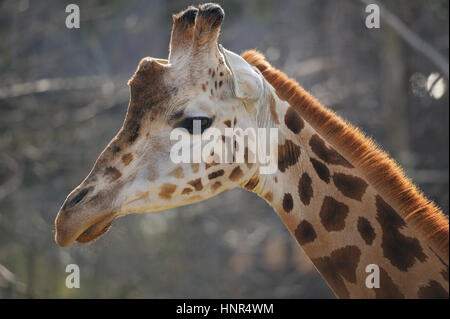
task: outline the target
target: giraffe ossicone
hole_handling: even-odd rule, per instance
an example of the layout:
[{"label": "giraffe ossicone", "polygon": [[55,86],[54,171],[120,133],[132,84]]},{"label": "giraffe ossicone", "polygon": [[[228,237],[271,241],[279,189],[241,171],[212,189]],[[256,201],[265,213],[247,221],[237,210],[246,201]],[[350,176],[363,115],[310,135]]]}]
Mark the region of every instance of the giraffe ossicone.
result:
[{"label": "giraffe ossicone", "polygon": [[[259,195],[271,205],[337,296],[343,298],[448,298],[448,219],[439,208],[427,199],[404,175],[400,168],[357,129],[323,106],[293,80],[271,66],[260,53],[250,50],[239,56],[218,46],[217,39],[224,16],[224,10],[217,4],[205,4],[198,7],[190,7],[174,16],[168,59],[143,58],[129,82],[130,100],[123,126],[98,158],[85,180],[68,195],[55,220],[55,241],[63,247],[77,241],[83,243],[93,241],[108,231],[113,222],[119,217],[134,213],[147,213],[189,204],[208,199],[226,190],[242,187]],[[196,120],[201,123],[200,136],[211,128],[223,133],[226,128],[254,129],[259,128],[277,128],[276,169],[275,174],[261,174],[262,161],[244,143],[244,161],[219,162],[214,160],[214,150],[208,154],[213,160],[195,162],[171,161],[171,152],[176,142],[170,136],[174,129],[183,128],[190,135]],[[380,288],[370,288],[366,283],[368,265],[377,265]],[[185,144],[192,148],[192,142]]]}]

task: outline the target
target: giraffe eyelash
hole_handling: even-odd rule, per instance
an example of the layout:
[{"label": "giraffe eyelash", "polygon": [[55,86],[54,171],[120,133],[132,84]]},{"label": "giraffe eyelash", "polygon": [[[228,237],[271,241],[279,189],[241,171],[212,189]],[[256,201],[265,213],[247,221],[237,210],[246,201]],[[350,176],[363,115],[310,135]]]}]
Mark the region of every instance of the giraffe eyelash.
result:
[{"label": "giraffe eyelash", "polygon": [[201,135],[208,128],[210,127],[214,120],[210,118],[205,116],[194,116],[192,117],[187,117],[177,124],[179,125],[175,126],[178,127],[186,129],[190,134],[194,134],[194,125],[195,121],[200,121],[200,127]]}]

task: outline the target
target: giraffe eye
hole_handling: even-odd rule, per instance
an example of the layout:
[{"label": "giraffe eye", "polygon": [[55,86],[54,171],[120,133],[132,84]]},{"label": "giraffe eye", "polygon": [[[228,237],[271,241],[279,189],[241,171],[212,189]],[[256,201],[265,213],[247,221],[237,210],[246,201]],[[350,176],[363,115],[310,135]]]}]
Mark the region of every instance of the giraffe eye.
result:
[{"label": "giraffe eye", "polygon": [[[210,127],[212,123],[212,119],[211,119],[207,117],[198,116],[196,117],[189,117],[184,119],[179,126],[184,128],[191,134],[198,134],[199,129],[201,135],[206,129]],[[197,130],[197,131],[194,132],[194,130]]]}]

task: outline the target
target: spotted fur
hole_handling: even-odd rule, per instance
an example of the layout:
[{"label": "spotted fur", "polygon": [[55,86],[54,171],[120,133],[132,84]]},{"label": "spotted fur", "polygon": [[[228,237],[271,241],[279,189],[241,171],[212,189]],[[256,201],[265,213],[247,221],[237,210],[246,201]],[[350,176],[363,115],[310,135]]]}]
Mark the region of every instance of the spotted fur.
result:
[{"label": "spotted fur", "polygon": [[295,230],[295,236],[297,240],[300,245],[306,245],[306,244],[314,242],[314,241],[317,237],[316,231],[314,229],[313,225],[309,222],[305,220],[301,221],[298,226]]},{"label": "spotted fur", "polygon": [[345,225],[345,221],[347,216],[349,212],[349,207],[345,204],[338,201],[332,197],[328,196],[325,196],[319,214],[322,224],[327,231],[340,231],[344,229]]},{"label": "spotted fur", "polygon": [[335,291],[335,293],[343,298],[349,298],[350,296],[349,291],[344,280],[345,280],[351,283],[356,283],[356,269],[359,263],[361,251],[357,246],[347,246],[333,251],[329,256],[316,258],[312,260],[315,265],[324,278],[329,282]]},{"label": "spotted fur", "polygon": [[413,228],[421,234],[436,251],[448,262],[449,252],[449,224],[448,219],[437,206],[425,197],[404,174],[400,167],[384,152],[377,148],[374,142],[368,138],[357,128],[341,119],[338,115],[322,106],[317,100],[308,93],[294,80],[290,79],[282,72],[274,68],[267,62],[262,54],[253,49],[242,54],[244,59],[259,70],[267,81],[274,87],[277,94],[281,99],[286,101],[297,110],[300,116],[305,120],[322,136],[366,176],[369,183],[376,186],[382,197],[390,202]]}]

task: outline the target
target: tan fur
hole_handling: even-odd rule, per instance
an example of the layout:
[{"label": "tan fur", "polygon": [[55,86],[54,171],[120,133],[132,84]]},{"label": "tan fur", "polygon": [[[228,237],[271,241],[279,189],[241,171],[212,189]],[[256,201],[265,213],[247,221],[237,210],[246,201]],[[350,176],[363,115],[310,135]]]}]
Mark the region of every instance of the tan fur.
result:
[{"label": "tan fur", "polygon": [[[448,297],[448,267],[432,249],[436,250],[444,259],[448,259],[448,219],[416,189],[392,160],[356,129],[322,106],[295,82],[270,66],[258,52],[250,51],[244,54],[244,58],[259,69],[267,81],[263,81],[264,93],[255,105],[235,98],[230,71],[217,47],[217,37],[224,14],[219,5],[205,4],[197,8],[191,7],[174,17],[169,61],[144,57],[129,83],[131,91],[130,105],[122,128],[97,160],[92,171],[77,189],[68,196],[55,221],[56,230],[55,239],[63,247],[75,241],[86,243],[94,240],[106,232],[117,217],[135,213],[147,213],[190,204],[212,197],[225,190],[241,186],[256,193],[269,202],[336,294],[343,298],[387,298]],[[282,134],[278,150],[278,172],[273,176],[259,173],[259,162],[250,163],[255,154],[245,147],[244,163],[219,163],[214,152],[210,152],[210,162],[198,164],[173,163],[169,157],[173,141],[169,138],[171,130],[192,114],[201,114],[213,118],[215,127],[269,127],[277,124]],[[372,290],[365,286],[366,266],[375,262],[380,266],[382,285],[379,290]],[[220,139],[232,146],[232,140],[222,135]],[[254,117],[256,108],[264,114]],[[405,223],[397,211],[410,223]]]},{"label": "tan fur", "polygon": [[292,105],[306,121],[343,155],[360,169],[368,180],[376,189],[405,219],[409,224],[423,236],[434,250],[444,259],[448,262],[449,254],[449,224],[448,219],[436,205],[424,196],[412,182],[404,174],[402,170],[391,157],[378,147],[373,140],[367,137],[357,128],[346,122],[332,111],[324,107],[312,96],[308,93],[294,80],[289,78],[282,72],[274,68],[267,62],[262,54],[253,50],[242,53],[243,58],[249,63],[259,69],[265,78],[275,89],[279,97]]}]

